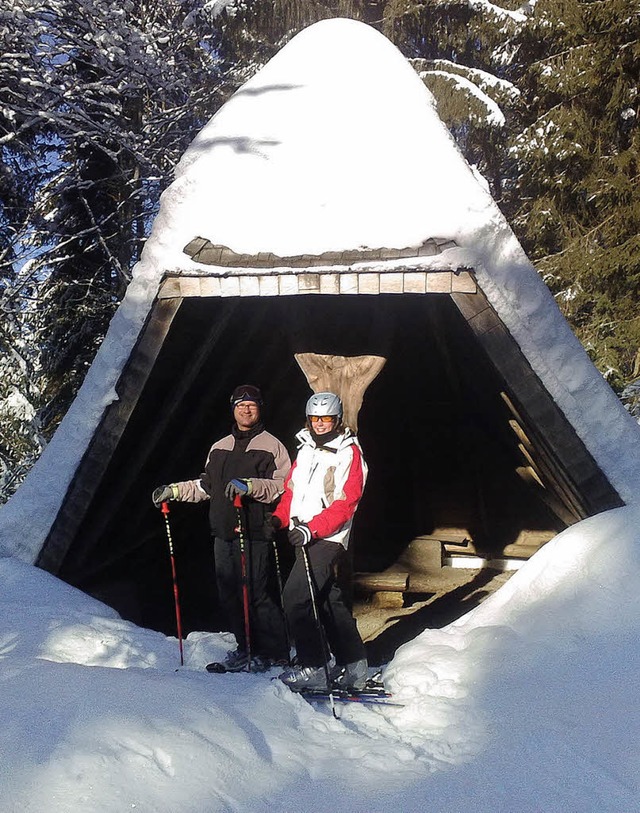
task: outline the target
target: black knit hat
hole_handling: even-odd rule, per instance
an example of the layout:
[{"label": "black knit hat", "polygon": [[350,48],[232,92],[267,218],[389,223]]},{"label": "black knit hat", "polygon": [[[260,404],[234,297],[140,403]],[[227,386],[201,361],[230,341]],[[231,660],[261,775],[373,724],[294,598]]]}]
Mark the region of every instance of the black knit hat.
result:
[{"label": "black knit hat", "polygon": [[246,401],[255,401],[259,406],[263,404],[262,394],[258,387],[248,384],[244,384],[235,388],[229,401],[234,408],[239,402]]}]

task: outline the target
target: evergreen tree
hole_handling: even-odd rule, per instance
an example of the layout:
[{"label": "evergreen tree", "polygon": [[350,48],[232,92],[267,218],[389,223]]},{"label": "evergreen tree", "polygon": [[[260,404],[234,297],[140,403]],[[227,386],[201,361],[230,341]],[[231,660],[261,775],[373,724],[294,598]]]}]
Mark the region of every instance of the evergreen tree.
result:
[{"label": "evergreen tree", "polygon": [[[49,435],[62,417],[79,386],[126,287],[133,264],[137,261],[150,216],[155,212],[161,188],[168,184],[170,170],[208,113],[203,102],[215,103],[216,59],[213,33],[206,37],[206,13],[201,6],[172,0],[135,0],[123,6],[119,0],[88,0],[80,6],[73,0],[59,0],[54,14],[48,12],[49,35],[43,60],[54,77],[59,94],[52,101],[61,141],[57,172],[48,184],[43,212],[55,236],[46,260],[50,271],[40,293],[39,341],[46,378],[43,393],[46,405],[42,413],[44,431]],[[189,15],[200,16],[198,29],[190,25]]]},{"label": "evergreen tree", "polygon": [[562,309],[599,368],[617,390],[639,373],[640,319],[636,311],[640,292],[640,212],[639,178],[640,134],[638,129],[640,57],[640,11],[634,0],[609,0],[605,2],[579,2],[575,0],[539,0],[529,25],[520,31],[517,72],[525,103],[520,107],[521,128],[508,153],[514,180],[505,209],[530,256],[555,294]]}]

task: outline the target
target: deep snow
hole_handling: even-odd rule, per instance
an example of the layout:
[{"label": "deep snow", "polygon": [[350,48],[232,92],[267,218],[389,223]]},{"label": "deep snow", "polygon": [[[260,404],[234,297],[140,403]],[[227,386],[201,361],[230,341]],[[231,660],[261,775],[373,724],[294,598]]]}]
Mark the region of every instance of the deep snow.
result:
[{"label": "deep snow", "polygon": [[387,683],[404,707],[340,706],[341,720],[334,721],[327,706],[312,707],[267,675],[211,675],[202,670],[207,661],[219,658],[234,642],[224,634],[192,633],[187,640],[185,666],[180,668],[177,640],[125,623],[110,609],[35,568],[11,558],[0,559],[0,770],[3,813],[121,813],[127,809],[151,813],[256,812],[331,813],[338,811],[433,813],[473,810],[477,813],[628,813],[640,809],[640,709],[636,699],[640,661],[640,509],[624,507],[582,522],[550,541],[490,599],[444,630],[429,630],[401,648],[385,672]]}]

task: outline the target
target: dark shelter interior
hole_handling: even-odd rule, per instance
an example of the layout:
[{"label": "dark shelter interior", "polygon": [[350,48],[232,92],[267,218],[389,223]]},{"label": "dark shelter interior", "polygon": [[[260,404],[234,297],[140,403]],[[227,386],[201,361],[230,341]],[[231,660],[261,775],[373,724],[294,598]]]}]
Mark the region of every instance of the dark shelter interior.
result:
[{"label": "dark shelter interior", "polygon": [[[300,352],[344,355],[377,354],[388,358],[385,367],[366,392],[359,418],[359,434],[370,474],[354,526],[350,567],[356,571],[379,572],[393,564],[412,540],[443,526],[465,527],[472,534],[477,550],[494,558],[524,530],[560,528],[559,521],[517,475],[516,468],[522,463],[501,394],[505,386],[448,295],[308,296],[261,298],[184,298],[155,363],[57,575],[114,607],[128,620],[175,635],[174,601],[167,539],[163,517],[150,501],[153,488],[161,484],[199,477],[211,443],[231,430],[230,393],[238,383],[254,383],[261,387],[265,396],[264,423],[295,454],[295,435],[304,423],[304,405],[311,392],[293,354]],[[207,504],[171,504],[170,520],[180,591],[183,631],[222,629],[225,624],[216,600],[212,552],[207,523]],[[279,544],[281,566],[285,577],[291,554],[285,536]]]}]

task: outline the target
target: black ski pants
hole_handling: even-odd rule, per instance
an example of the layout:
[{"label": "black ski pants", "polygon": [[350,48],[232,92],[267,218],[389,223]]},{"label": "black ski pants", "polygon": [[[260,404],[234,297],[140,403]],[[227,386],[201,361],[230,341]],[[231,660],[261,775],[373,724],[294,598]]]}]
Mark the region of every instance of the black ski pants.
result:
[{"label": "black ski pants", "polygon": [[[336,582],[335,565],[344,549],[340,544],[326,540],[319,540],[306,547],[320,619],[328,645],[339,666],[366,658],[365,646],[357,629],[355,620],[346,604],[341,590]],[[326,657],[323,644],[314,615],[302,548],[297,548],[295,561],[283,591],[283,599],[289,629],[295,643],[299,665],[319,667],[325,663]]]},{"label": "black ski pants", "polygon": [[[283,613],[269,593],[269,579],[271,564],[271,543],[263,540],[250,540],[245,543],[246,564],[248,579],[251,654],[271,659],[288,661],[289,655]],[[226,615],[230,631],[234,634],[239,648],[247,651],[245,628],[240,538],[227,540],[216,537],[214,541],[214,557],[218,595],[222,610]]]}]

